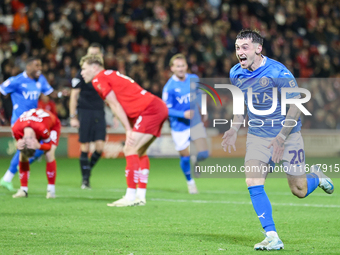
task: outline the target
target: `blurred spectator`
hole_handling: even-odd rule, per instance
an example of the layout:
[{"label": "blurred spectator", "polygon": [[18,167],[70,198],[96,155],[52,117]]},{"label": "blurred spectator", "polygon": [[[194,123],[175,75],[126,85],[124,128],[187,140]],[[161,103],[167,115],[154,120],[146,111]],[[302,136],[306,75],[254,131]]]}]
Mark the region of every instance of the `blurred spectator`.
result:
[{"label": "blurred spectator", "polygon": [[[43,59],[43,72],[53,87],[62,93],[56,99],[56,106],[59,116],[65,120],[63,124],[67,124],[68,112],[68,95],[64,92],[71,86],[70,82],[79,67],[78,63],[91,42],[100,42],[105,48],[104,60],[106,68],[114,69],[133,78],[146,89],[159,96],[166,81],[171,75],[168,65],[169,59],[175,54],[180,52],[186,55],[190,72],[206,78],[223,77],[228,78],[231,67],[237,63],[234,46],[237,33],[243,28],[248,27],[259,30],[264,37],[263,54],[284,63],[296,78],[340,78],[340,2],[319,0],[309,1],[265,1],[261,0],[243,1],[218,0],[188,1],[159,0],[131,1],[118,0],[114,1],[38,1],[2,0],[0,6],[0,14],[5,15],[13,15],[13,27],[0,24],[1,39],[0,44],[0,59],[2,80],[14,75],[22,69],[25,59],[30,55],[37,55]],[[317,83],[304,85],[312,92],[313,101],[307,105],[315,112],[312,117],[304,117],[304,128],[316,128],[316,119],[325,121],[323,128],[340,128],[339,114],[340,102],[340,89],[335,80],[329,80],[327,84],[322,85],[321,79],[317,79]],[[223,107],[214,114],[224,118],[227,111]]]},{"label": "blurred spectator", "polygon": [[58,115],[56,109],[56,103],[55,105],[54,101],[50,100],[50,97],[43,94],[41,94],[41,95],[38,102],[38,108],[43,108],[41,109],[47,110],[51,112],[56,115]]},{"label": "blurred spectator", "polygon": [[16,14],[14,15],[12,27],[14,31],[18,31],[24,33],[28,32],[29,28],[29,24],[28,19],[26,14],[27,10],[27,8],[25,7],[20,7],[20,8]]},{"label": "blurred spectator", "polygon": [[5,110],[3,107],[1,98],[0,100],[0,126],[4,126],[9,124],[9,123],[6,117]]}]

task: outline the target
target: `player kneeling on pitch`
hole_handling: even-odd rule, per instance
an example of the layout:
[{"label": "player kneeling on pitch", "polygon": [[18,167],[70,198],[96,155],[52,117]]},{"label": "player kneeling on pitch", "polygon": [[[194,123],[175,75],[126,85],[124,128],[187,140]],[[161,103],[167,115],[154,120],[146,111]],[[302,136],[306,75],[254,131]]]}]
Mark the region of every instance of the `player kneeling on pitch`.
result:
[{"label": "player kneeling on pitch", "polygon": [[55,151],[58,145],[61,126],[59,119],[49,111],[41,109],[31,109],[31,110],[24,112],[12,127],[12,132],[14,137],[17,141],[17,148],[20,152],[19,159],[19,167],[21,187],[13,197],[14,198],[27,197],[28,195],[29,164],[29,159],[37,149],[45,151],[46,163],[46,173],[48,181],[46,198],[55,198],[56,161],[55,160]]},{"label": "player kneeling on pitch", "polygon": [[160,136],[162,126],[164,122],[168,117],[168,110],[164,102],[159,98],[153,95],[142,88],[131,78],[112,70],[105,70],[102,57],[99,55],[86,55],[81,59],[80,64],[82,68],[81,74],[85,82],[91,82],[98,93],[109,105],[111,109],[118,118],[124,127],[126,132],[126,140],[124,150],[127,163],[125,173],[128,188],[125,197],[107,205],[109,206],[120,207],[140,205],[145,205],[146,186],[148,181],[149,168],[150,164],[146,152],[148,148],[156,138]]}]

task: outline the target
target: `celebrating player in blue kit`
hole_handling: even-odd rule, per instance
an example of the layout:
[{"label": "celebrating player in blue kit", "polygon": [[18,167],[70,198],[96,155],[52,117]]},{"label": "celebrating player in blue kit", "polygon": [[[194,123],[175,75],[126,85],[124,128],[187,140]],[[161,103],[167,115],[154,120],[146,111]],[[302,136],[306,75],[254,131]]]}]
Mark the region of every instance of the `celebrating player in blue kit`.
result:
[{"label": "celebrating player in blue kit", "polygon": [[194,82],[190,84],[190,78],[198,78],[198,76],[194,74],[188,74],[187,71],[188,66],[184,54],[175,54],[170,61],[170,67],[173,74],[166,84],[163,89],[163,98],[169,110],[169,117],[172,137],[175,144],[175,148],[180,154],[180,165],[187,181],[189,193],[194,194],[198,193],[198,191],[194,180],[191,176],[190,157],[189,144],[192,139],[198,152],[195,161],[199,162],[207,158],[209,155],[205,128],[201,120],[198,105],[193,104],[193,110],[190,109],[190,92],[197,90],[197,87],[193,88],[189,87],[194,85],[197,86]]},{"label": "celebrating player in blue kit", "polygon": [[[281,115],[281,100],[278,98],[276,109],[271,113],[264,115],[258,112],[254,114],[254,110],[268,110],[272,107],[274,95],[273,90],[277,89],[279,95],[283,92],[282,88],[297,88],[296,80],[291,73],[284,65],[261,54],[263,41],[262,37],[257,31],[243,30],[236,36],[236,53],[239,63],[232,68],[230,72],[231,83],[236,86],[244,92],[249,120],[253,125],[248,129],[246,154],[245,159],[245,169],[262,169],[263,171],[246,172],[246,181],[253,206],[262,226],[266,233],[265,239],[253,247],[257,250],[279,250],[285,248],[277,233],[272,215],[272,207],[264,189],[264,185],[267,174],[268,164],[283,162],[289,186],[293,194],[300,198],[306,197],[315,190],[318,186],[330,195],[335,190],[332,181],[316,166],[312,166],[308,169],[305,164],[304,143],[300,132],[301,126],[300,116],[301,111],[295,104],[291,104],[286,116]],[[245,118],[241,115],[235,115],[233,120],[235,124],[223,135],[222,147],[230,152],[232,146],[235,151],[235,142],[237,138],[237,133]],[[298,92],[286,93],[286,98],[301,98]],[[252,91],[252,98],[248,98],[247,92],[250,87]],[[281,125],[282,121],[285,121],[285,126]],[[310,170],[307,175],[304,170]]]},{"label": "celebrating player in blue kit", "polygon": [[[22,113],[38,106],[38,100],[41,93],[48,95],[53,92],[53,88],[48,83],[45,77],[41,74],[42,64],[40,59],[36,57],[31,57],[27,59],[25,71],[17,76],[9,78],[0,85],[0,92],[4,95],[10,94],[13,106],[11,121],[12,126]],[[17,169],[19,162],[19,151],[17,151],[11,161],[10,166],[4,176],[0,181],[0,185],[11,191],[15,191],[11,181],[18,169]],[[44,152],[40,150],[36,150],[34,157],[30,159],[30,163],[41,156]]]}]

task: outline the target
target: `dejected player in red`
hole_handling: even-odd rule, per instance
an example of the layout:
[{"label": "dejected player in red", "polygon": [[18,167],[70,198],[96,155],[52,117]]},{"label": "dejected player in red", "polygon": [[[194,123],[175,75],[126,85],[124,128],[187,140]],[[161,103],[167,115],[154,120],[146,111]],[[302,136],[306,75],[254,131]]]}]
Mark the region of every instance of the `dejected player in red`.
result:
[{"label": "dejected player in red", "polygon": [[86,55],[81,59],[80,64],[82,68],[81,74],[86,83],[91,81],[98,93],[109,105],[111,109],[118,118],[124,127],[126,132],[126,140],[124,148],[124,153],[127,161],[125,173],[127,184],[127,190],[125,196],[121,199],[112,203],[108,204],[108,206],[122,207],[126,206],[143,205],[146,203],[145,196],[150,164],[148,156],[146,154],[147,149],[156,138],[160,136],[162,126],[168,115],[168,110],[165,104],[162,100],[143,89],[135,82],[131,78],[112,70],[105,70],[102,57],[99,55]]},{"label": "dejected player in red", "polygon": [[19,167],[21,187],[13,197],[13,198],[28,197],[28,183],[30,166],[29,165],[29,159],[34,153],[36,149],[39,149],[45,151],[46,163],[46,173],[48,181],[47,192],[46,198],[55,198],[55,190],[56,168],[55,151],[58,145],[61,126],[59,119],[49,111],[37,108],[38,109],[32,109],[23,113],[13,126],[12,131],[13,135],[17,141],[17,149],[20,150],[19,163]]}]

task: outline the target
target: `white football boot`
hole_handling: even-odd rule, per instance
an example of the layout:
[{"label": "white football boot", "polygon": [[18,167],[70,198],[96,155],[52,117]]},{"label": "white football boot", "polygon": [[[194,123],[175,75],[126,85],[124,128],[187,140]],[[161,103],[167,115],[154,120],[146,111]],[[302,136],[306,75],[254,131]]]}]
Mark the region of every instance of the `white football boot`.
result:
[{"label": "white football boot", "polygon": [[146,204],[146,199],[144,199],[136,198],[135,202],[135,206],[145,206]]},{"label": "white football boot", "polygon": [[55,195],[55,192],[47,191],[46,199],[47,198],[48,199],[57,197]]},{"label": "white football boot", "polygon": [[319,187],[325,191],[326,193],[331,194],[334,192],[334,186],[332,180],[324,174],[322,170],[321,170],[319,166],[315,165],[313,165],[310,172],[313,173],[317,174],[319,178]]},{"label": "white football boot", "polygon": [[257,250],[279,250],[284,249],[284,245],[282,241],[278,238],[280,237],[270,236],[266,235],[265,239],[262,242],[255,244],[254,249]]},{"label": "white football boot", "polygon": [[15,194],[11,197],[16,198],[26,197],[27,198],[28,197],[28,193],[25,191],[21,189],[19,189],[16,194]]},{"label": "white football boot", "polygon": [[188,190],[189,194],[198,194],[198,190],[195,183],[193,179],[189,182],[193,181],[191,182],[193,183],[188,183]]},{"label": "white football boot", "polygon": [[136,200],[132,201],[129,200],[125,198],[125,196],[122,197],[122,198],[118,200],[113,202],[114,203],[108,203],[107,206],[112,207],[124,207],[135,206],[136,204]]}]

